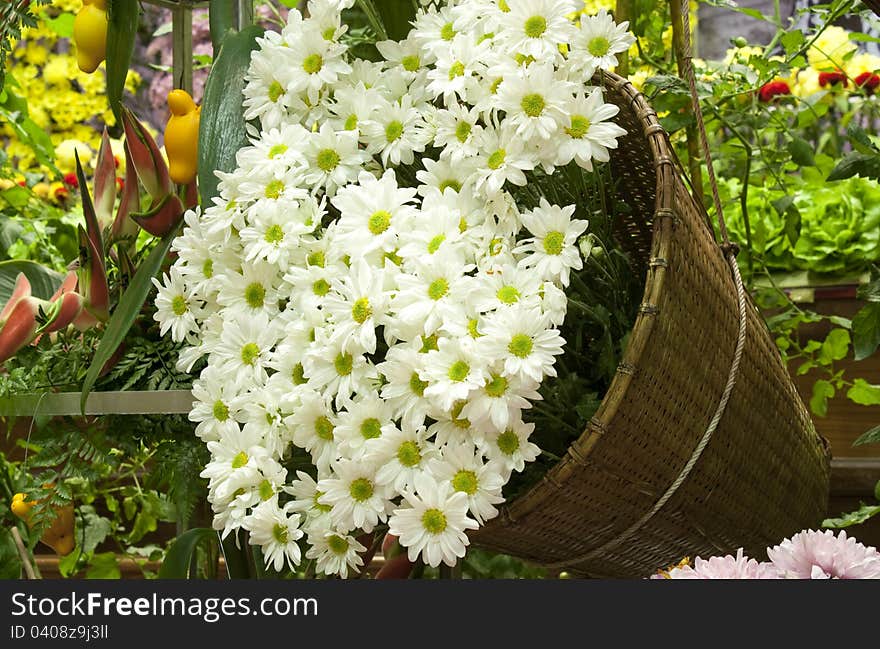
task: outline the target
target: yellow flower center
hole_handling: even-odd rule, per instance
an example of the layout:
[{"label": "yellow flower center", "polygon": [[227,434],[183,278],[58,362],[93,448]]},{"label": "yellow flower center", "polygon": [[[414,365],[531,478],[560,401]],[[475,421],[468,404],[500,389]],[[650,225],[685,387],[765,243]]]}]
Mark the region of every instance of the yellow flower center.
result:
[{"label": "yellow flower center", "polygon": [[564,233],[557,231],[551,231],[546,234],[543,240],[543,248],[546,254],[551,255],[559,255],[562,253],[564,244]]},{"label": "yellow flower center", "polygon": [[281,545],[287,544],[288,540],[288,527],[279,523],[276,523],[273,528],[272,535],[275,540]]},{"label": "yellow flower center", "polygon": [[504,395],[508,387],[508,381],[503,376],[493,375],[491,380],[485,385],[484,389],[487,395],[494,398],[498,398]]},{"label": "yellow flower center", "polygon": [[521,101],[521,107],[527,116],[534,118],[538,117],[543,113],[545,106],[545,101],[541,95],[536,93],[535,93],[525,95]]},{"label": "yellow flower center", "polygon": [[331,288],[329,284],[324,278],[318,280],[313,283],[312,288],[314,294],[320,297],[327,295]]},{"label": "yellow flower center", "polygon": [[281,226],[277,224],[275,224],[266,229],[264,236],[265,242],[276,245],[282,242],[284,238],[284,232]]},{"label": "yellow flower center", "polygon": [[260,350],[257,344],[253,343],[246,343],[241,350],[241,360],[246,365],[253,365],[260,354]]},{"label": "yellow flower center", "polygon": [[387,142],[391,143],[399,139],[403,135],[404,125],[398,120],[393,120],[385,127],[385,134]]},{"label": "yellow flower center", "polygon": [[360,424],[360,432],[363,438],[367,440],[371,439],[375,439],[381,436],[381,422],[376,418],[367,418]]},{"label": "yellow flower center", "polygon": [[420,463],[422,458],[420,450],[415,441],[407,440],[400,445],[397,452],[397,458],[401,465],[408,468],[416,466]]},{"label": "yellow flower center", "polygon": [[515,356],[523,359],[527,357],[531,354],[533,347],[533,341],[527,334],[516,334],[512,337],[508,347],[508,351]]},{"label": "yellow flower center", "polygon": [[451,364],[448,374],[449,379],[454,382],[461,382],[466,379],[470,371],[469,365],[465,361],[459,360]]},{"label": "yellow flower center", "polygon": [[358,478],[351,482],[349,489],[350,496],[357,502],[363,502],[371,498],[374,491],[373,484],[369,479],[363,478]]},{"label": "yellow flower center", "polygon": [[340,156],[334,149],[327,148],[318,152],[316,159],[317,166],[323,171],[328,173],[334,170],[338,165],[340,161]]},{"label": "yellow flower center", "polygon": [[473,495],[478,490],[478,481],[475,472],[468,470],[459,470],[453,477],[451,482],[454,489],[459,492],[463,492],[469,495]]},{"label": "yellow flower center", "polygon": [[497,440],[497,444],[502,453],[509,456],[514,454],[519,448],[520,445],[518,436],[511,430],[507,430],[500,434]]},{"label": "yellow flower center", "polygon": [[338,535],[334,534],[327,538],[327,543],[328,547],[334,554],[341,555],[345,555],[348,551],[350,545],[348,540]]},{"label": "yellow flower center", "polygon": [[270,85],[268,89],[268,97],[270,101],[274,103],[278,101],[280,97],[284,94],[284,89],[278,81],[273,81]]},{"label": "yellow flower center", "polygon": [[587,48],[590,54],[595,57],[601,57],[607,54],[610,48],[610,44],[607,38],[600,36],[595,36],[588,42]]},{"label": "yellow flower center", "polygon": [[412,372],[409,383],[410,390],[415,394],[420,397],[422,397],[426,388],[428,387],[428,382],[421,380],[419,374],[416,372]]},{"label": "yellow flower center", "polygon": [[352,308],[352,318],[359,324],[363,324],[372,314],[372,308],[367,297],[356,300]]},{"label": "yellow flower center", "polygon": [[570,127],[565,128],[565,132],[573,139],[582,139],[589,131],[591,124],[590,120],[584,116],[576,114],[577,115],[572,115],[570,119],[571,123]]},{"label": "yellow flower center", "polygon": [[441,534],[447,527],[447,520],[445,514],[439,509],[432,508],[425,511],[422,517],[423,528],[429,533],[433,535]]},{"label": "yellow flower center", "polygon": [[352,373],[353,367],[353,356],[349,353],[341,353],[338,354],[334,360],[334,368],[339,376],[346,376]]},{"label": "yellow flower center", "polygon": [[409,72],[414,72],[418,71],[421,66],[420,58],[415,55],[407,55],[402,58],[401,63],[405,70]]},{"label": "yellow flower center", "polygon": [[543,16],[535,15],[527,19],[524,24],[524,31],[526,35],[531,38],[539,38],[544,34],[547,28],[547,21]]},{"label": "yellow flower center", "polygon": [[492,153],[489,157],[487,162],[487,166],[492,170],[496,170],[504,164],[506,156],[506,150],[502,148]]},{"label": "yellow flower center", "polygon": [[460,143],[466,142],[470,136],[472,129],[472,124],[466,121],[460,121],[456,126],[455,133],[456,137]]},{"label": "yellow flower center", "polygon": [[245,300],[249,307],[256,309],[263,308],[265,301],[266,289],[259,282],[255,282],[248,285],[245,289],[244,296]]},{"label": "yellow flower center", "polygon": [[315,74],[321,70],[323,66],[323,59],[321,55],[315,53],[308,56],[303,60],[302,67],[307,74]]},{"label": "yellow flower center", "polygon": [[285,185],[283,181],[277,179],[268,183],[265,189],[265,197],[271,199],[277,199],[285,189]]},{"label": "yellow flower center", "polygon": [[271,160],[280,155],[284,154],[288,149],[288,146],[284,144],[276,144],[269,149],[268,156]]},{"label": "yellow flower center", "polygon": [[185,314],[188,310],[188,306],[185,297],[181,295],[175,295],[171,302],[171,308],[173,313],[177,316],[181,316]]},{"label": "yellow flower center", "polygon": [[213,416],[216,420],[220,422],[224,422],[228,420],[229,416],[229,410],[225,403],[221,400],[217,400],[213,405],[212,412]]},{"label": "yellow flower center", "polygon": [[335,428],[333,424],[327,416],[322,415],[317,418],[314,423],[314,430],[316,435],[321,439],[327,441],[332,441],[334,438],[334,432]]},{"label": "yellow flower center", "polygon": [[428,296],[435,301],[439,300],[447,295],[449,288],[447,279],[441,277],[433,281],[428,288]]},{"label": "yellow flower center", "polygon": [[463,76],[465,72],[465,65],[461,61],[457,61],[451,65],[449,70],[448,77],[450,81],[456,78],[456,77]]},{"label": "yellow flower center", "polygon": [[499,301],[507,305],[511,305],[517,302],[520,297],[520,293],[517,288],[511,285],[505,285],[498,290],[496,296]]},{"label": "yellow flower center", "polygon": [[380,210],[373,213],[368,220],[368,230],[374,235],[379,235],[386,231],[390,226],[392,217],[390,213],[384,210]]},{"label": "yellow flower center", "polygon": [[236,469],[243,467],[248,463],[249,459],[248,455],[244,451],[240,451],[239,453],[234,456],[231,462],[231,468]]}]

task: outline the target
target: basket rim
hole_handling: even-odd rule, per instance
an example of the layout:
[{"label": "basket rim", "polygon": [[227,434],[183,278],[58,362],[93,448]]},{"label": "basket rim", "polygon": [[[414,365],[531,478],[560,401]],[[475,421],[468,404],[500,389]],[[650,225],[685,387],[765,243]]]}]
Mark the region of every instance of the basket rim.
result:
[{"label": "basket rim", "polygon": [[[668,135],[647,100],[628,79],[611,72],[603,71],[602,85],[610,88],[629,101],[631,108],[642,125],[642,135],[649,144],[656,173],[655,205],[653,215],[652,252],[641,303],[626,350],[608,389],[596,413],[580,436],[570,444],[564,456],[524,493],[500,508],[499,516],[486,524],[479,532],[499,524],[506,525],[513,524],[540,506],[557,492],[576,469],[586,463],[590,453],[597,443],[608,431],[608,426],[626,397],[636,366],[651,338],[657,318],[656,305],[664,289],[667,268],[665,263],[672,245],[674,178],[680,167],[668,139]],[[612,160],[616,150],[610,150]]]}]

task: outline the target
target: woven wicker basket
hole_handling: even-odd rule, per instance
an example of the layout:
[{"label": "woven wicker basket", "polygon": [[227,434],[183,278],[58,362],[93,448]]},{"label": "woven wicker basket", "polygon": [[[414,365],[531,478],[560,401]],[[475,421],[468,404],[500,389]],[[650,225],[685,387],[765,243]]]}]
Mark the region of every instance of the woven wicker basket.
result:
[{"label": "woven wicker basket", "polygon": [[644,298],[625,357],[595,417],[562,460],[532,489],[504,508],[500,516],[471,536],[475,544],[581,575],[608,577],[640,577],[687,556],[724,554],[743,546],[750,555],[760,557],[768,545],[821,521],[827,503],[829,467],[827,444],[818,436],[758,311],[748,302],[746,341],[737,381],[723,418],[692,470],[660,509],[648,515],[688,464],[716,409],[729,374],[739,326],[737,295],[729,266],[716,242],[706,214],[687,190],[667,136],[647,102],[624,78],[606,74],[606,100],[619,106],[618,121],[628,132],[612,155],[613,177],[619,182],[617,194],[634,208],[617,233],[621,243],[647,271]]}]

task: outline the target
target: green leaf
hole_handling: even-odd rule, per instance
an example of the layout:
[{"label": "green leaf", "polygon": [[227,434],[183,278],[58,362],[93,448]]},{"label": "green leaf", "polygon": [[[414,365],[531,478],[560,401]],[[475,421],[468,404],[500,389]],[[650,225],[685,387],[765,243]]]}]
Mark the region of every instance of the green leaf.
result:
[{"label": "green leaf", "polygon": [[859,287],[857,294],[858,298],[870,302],[880,302],[880,274],[875,271],[870,282]]},{"label": "green leaf", "polygon": [[218,538],[217,532],[210,528],[195,528],[187,531],[176,538],[169,548],[159,570],[158,579],[184,579],[188,578],[193,556],[198,546],[203,543],[216,543]]},{"label": "green leaf", "polygon": [[95,555],[91,559],[89,567],[86,572],[86,579],[121,579],[121,573],[115,553],[111,552],[107,552]]},{"label": "green leaf", "polygon": [[847,129],[847,135],[857,152],[865,154],[879,154],[880,150],[870,138],[866,131],[855,123],[850,123]]},{"label": "green leaf", "polygon": [[176,229],[168,233],[156,246],[144,262],[142,262],[112,314],[84,379],[81,395],[81,407],[84,412],[87,398],[101,371],[119,347],[139,313],[153,285],[151,280],[159,271],[177,233]]},{"label": "green leaf", "polygon": [[862,503],[860,509],[846,514],[838,518],[833,518],[825,519],[822,523],[822,527],[831,528],[843,528],[864,523],[872,517],[880,513],[880,505],[867,505]]},{"label": "green leaf", "polygon": [[84,527],[82,546],[82,553],[87,554],[91,553],[101,544],[114,529],[110,520],[97,514],[92,506],[83,506],[81,510]]},{"label": "green leaf", "polygon": [[857,438],[853,443],[852,446],[858,446],[868,444],[880,443],[880,425],[870,429]]},{"label": "green leaf", "polygon": [[0,197],[12,207],[19,211],[28,205],[32,194],[27,188],[16,185],[0,192]]},{"label": "green leaf", "polygon": [[380,0],[374,4],[380,16],[388,39],[397,40],[404,40],[412,28],[410,22],[415,19],[416,7],[416,3],[412,0]]},{"label": "green leaf", "polygon": [[256,40],[264,31],[256,26],[250,26],[240,32],[231,32],[224,38],[220,52],[215,61],[206,83],[200,123],[198,177],[202,206],[209,206],[217,195],[218,180],[214,171],[232,172],[236,167],[236,152],[248,144],[243,104],[241,98],[245,78],[250,62],[250,54],[257,46]]},{"label": "green leaf", "polygon": [[816,415],[822,417],[826,416],[827,412],[827,400],[834,397],[836,391],[833,385],[828,380],[820,379],[813,385],[812,396],[809,403],[811,411]]},{"label": "green leaf", "polygon": [[860,378],[854,380],[853,386],[847,392],[847,397],[852,401],[861,405],[880,405],[880,385],[871,384]]},{"label": "green leaf", "polygon": [[60,37],[69,39],[73,37],[73,29],[75,18],[75,14],[68,12],[64,12],[55,17],[46,16],[44,19],[45,24]]},{"label": "green leaf", "polygon": [[835,328],[826,337],[818,353],[817,358],[818,362],[823,365],[828,365],[835,361],[841,360],[847,356],[851,340],[850,332],[845,329],[841,328]]},{"label": "green leaf", "polygon": [[138,0],[108,0],[108,22],[106,52],[106,71],[107,77],[106,90],[109,103],[117,122],[116,129],[121,129],[121,121],[122,97],[126,79],[131,63],[139,20],[139,5]]},{"label": "green leaf", "polygon": [[229,0],[211,0],[209,7],[209,26],[214,55],[216,56],[220,51],[224,39],[229,31],[235,31],[236,27],[236,16],[235,7],[236,3]]},{"label": "green leaf", "polygon": [[880,179],[880,155],[874,154],[867,154],[855,152],[847,155],[841,160],[828,176],[827,180],[832,181],[845,179],[856,175],[866,178]]},{"label": "green leaf", "polygon": [[798,52],[805,41],[803,32],[800,30],[792,30],[784,32],[780,39],[780,42],[785,50],[786,55],[792,55]]},{"label": "green leaf", "polygon": [[6,527],[0,527],[0,579],[7,580],[20,579],[22,564],[12,535]]},{"label": "green leaf", "polygon": [[225,560],[227,573],[230,579],[247,579],[251,577],[249,568],[248,551],[248,544],[246,540],[244,542],[238,541],[238,548],[236,545],[238,530],[233,535],[229,535],[221,542],[222,546],[222,553]]},{"label": "green leaf", "polygon": [[814,166],[815,162],[814,157],[814,150],[813,146],[803,139],[795,136],[788,144],[788,150],[793,161],[800,166]]},{"label": "green leaf", "polygon": [[16,279],[19,273],[24,273],[30,282],[33,296],[46,300],[50,298],[61,283],[63,278],[60,274],[30,260],[7,260],[0,263],[0,305],[4,305],[12,295]]},{"label": "green leaf", "polygon": [[880,302],[871,302],[859,310],[853,320],[853,343],[855,360],[859,361],[873,355],[880,343]]}]

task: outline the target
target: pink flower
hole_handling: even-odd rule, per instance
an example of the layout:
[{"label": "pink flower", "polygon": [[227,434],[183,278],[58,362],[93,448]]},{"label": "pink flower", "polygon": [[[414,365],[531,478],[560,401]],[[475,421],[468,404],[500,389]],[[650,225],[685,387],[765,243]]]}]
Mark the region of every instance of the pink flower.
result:
[{"label": "pink flower", "polygon": [[852,538],[847,538],[846,533],[842,530],[836,538],[830,529],[823,532],[808,530],[799,533],[775,547],[768,549],[768,556],[784,578],[797,579],[880,579],[880,554],[874,547],[866,547]]},{"label": "pink flower", "polygon": [[779,579],[779,572],[772,564],[759,562],[744,556],[743,550],[741,547],[737,552],[736,556],[712,557],[707,560],[696,557],[693,567],[687,565],[673,568],[659,578],[678,579]]}]

